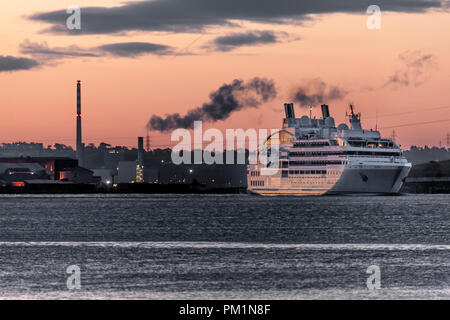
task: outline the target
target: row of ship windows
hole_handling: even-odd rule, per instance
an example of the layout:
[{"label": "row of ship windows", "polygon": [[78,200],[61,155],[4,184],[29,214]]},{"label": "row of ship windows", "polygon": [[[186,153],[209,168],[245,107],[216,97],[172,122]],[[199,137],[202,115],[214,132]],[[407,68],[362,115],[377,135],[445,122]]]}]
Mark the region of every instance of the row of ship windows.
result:
[{"label": "row of ship windows", "polygon": [[345,161],[333,160],[329,160],[331,161],[289,161],[289,165],[291,166],[294,165],[313,165],[311,166],[319,165],[317,166],[324,165],[334,165],[345,164]]},{"label": "row of ship windows", "polygon": [[[328,142],[311,142],[307,143],[294,143],[294,147],[301,147],[305,148],[310,147],[319,147],[328,146],[331,144]],[[337,141],[335,144],[333,140],[333,145],[337,145]]]},{"label": "row of ship windows", "polygon": [[378,148],[393,148],[394,146],[395,145],[391,142],[383,142],[379,143],[379,142],[370,141],[368,142],[363,140],[361,141],[353,141],[351,140],[347,142],[351,146],[359,147]]},{"label": "row of ship windows", "polygon": [[251,186],[264,186],[264,181],[251,181]]},{"label": "row of ship windows", "polygon": [[316,174],[325,175],[327,174],[327,170],[290,170],[288,171],[282,171],[282,177],[288,177],[289,174],[293,175],[300,174]]},{"label": "row of ship windows", "polygon": [[[351,140],[347,142],[351,146],[361,147],[376,148],[394,148],[394,144],[391,142],[381,142],[381,143],[374,141],[353,141]],[[334,140],[330,140],[330,142],[312,142],[294,143],[294,147],[308,148],[309,147],[320,147],[333,145],[331,146],[337,146],[338,142]]]},{"label": "row of ship windows", "polygon": [[402,155],[398,152],[379,152],[357,151],[347,151],[343,152],[339,151],[334,152],[330,151],[328,152],[291,152],[290,151],[289,156],[319,156],[340,155],[367,155],[388,156],[399,156]]},{"label": "row of ship windows", "polygon": [[330,175],[339,175],[341,174],[340,171],[334,170],[290,170],[288,171],[290,175],[307,174],[326,174],[328,173]]},{"label": "row of ship windows", "polygon": [[258,171],[251,171],[250,174],[252,176],[260,176],[260,172]]},{"label": "row of ship windows", "polygon": [[332,185],[336,183],[332,181],[328,181],[320,179],[315,179],[317,180],[313,180],[295,181],[291,183],[295,185],[301,185],[299,186],[306,185],[318,185],[322,186],[325,184],[327,184]]}]

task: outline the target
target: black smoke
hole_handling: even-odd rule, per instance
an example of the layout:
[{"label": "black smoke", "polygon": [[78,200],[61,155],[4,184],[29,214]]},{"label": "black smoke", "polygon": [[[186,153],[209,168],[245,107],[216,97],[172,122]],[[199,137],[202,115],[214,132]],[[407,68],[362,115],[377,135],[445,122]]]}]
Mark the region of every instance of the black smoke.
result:
[{"label": "black smoke", "polygon": [[412,51],[407,51],[400,54],[399,59],[401,63],[401,67],[396,70],[394,74],[390,76],[387,82],[382,87],[392,86],[395,88],[402,86],[406,87],[410,85],[419,86],[428,78],[432,70],[436,68],[437,65],[435,56],[429,53],[425,53],[421,50],[416,50]]},{"label": "black smoke", "polygon": [[349,92],[336,86],[328,85],[323,81],[319,79],[313,79],[295,89],[294,93],[292,96],[292,100],[300,104],[301,107],[317,106],[325,103],[325,104],[332,100],[336,100],[344,98]]},{"label": "black smoke", "polygon": [[190,110],[184,117],[177,113],[168,115],[164,118],[159,116],[153,115],[147,125],[148,129],[162,132],[172,130],[179,128],[193,128],[194,121],[214,122],[227,119],[232,113],[248,107],[257,107],[261,104],[275,98],[277,94],[274,82],[271,80],[256,77],[247,82],[236,79],[230,84],[224,84],[216,91],[210,93],[210,101],[197,108]]}]

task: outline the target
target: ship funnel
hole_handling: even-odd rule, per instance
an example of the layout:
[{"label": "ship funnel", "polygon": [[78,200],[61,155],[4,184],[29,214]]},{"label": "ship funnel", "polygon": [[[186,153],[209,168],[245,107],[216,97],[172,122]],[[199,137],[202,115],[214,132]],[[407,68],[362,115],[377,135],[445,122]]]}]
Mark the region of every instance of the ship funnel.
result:
[{"label": "ship funnel", "polygon": [[286,118],[295,118],[294,107],[293,103],[286,103],[284,104],[285,110]]},{"label": "ship funnel", "polygon": [[329,107],[329,106],[325,104],[321,105],[321,106],[323,118],[324,119],[328,118],[329,116],[330,118]]}]

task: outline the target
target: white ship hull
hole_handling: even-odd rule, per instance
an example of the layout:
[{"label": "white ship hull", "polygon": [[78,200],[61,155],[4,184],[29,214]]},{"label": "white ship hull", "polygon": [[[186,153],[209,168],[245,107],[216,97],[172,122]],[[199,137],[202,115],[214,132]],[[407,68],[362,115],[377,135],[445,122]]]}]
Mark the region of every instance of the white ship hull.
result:
[{"label": "white ship hull", "polygon": [[372,169],[359,168],[345,169],[341,177],[331,189],[326,192],[329,194],[367,193],[375,194],[378,193],[398,193],[402,187],[404,179],[408,176],[410,170],[410,166],[403,166],[405,167],[389,168],[370,168]]},{"label": "white ship hull", "polygon": [[264,186],[249,186],[248,189],[250,193],[266,196],[311,196],[328,195],[351,194],[393,194],[399,192],[403,184],[404,179],[408,176],[411,166],[409,165],[403,165],[401,166],[380,166],[376,167],[372,166],[364,167],[347,167],[342,170],[340,175],[324,175],[319,177],[311,176],[307,176],[297,179],[295,177],[281,178],[264,177]]}]

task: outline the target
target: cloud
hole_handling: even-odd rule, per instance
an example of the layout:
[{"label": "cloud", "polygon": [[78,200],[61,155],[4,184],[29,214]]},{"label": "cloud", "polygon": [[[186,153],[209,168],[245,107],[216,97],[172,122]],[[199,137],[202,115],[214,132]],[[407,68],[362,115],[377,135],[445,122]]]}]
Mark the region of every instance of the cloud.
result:
[{"label": "cloud", "polygon": [[236,79],[231,83],[222,85],[218,90],[210,93],[210,101],[197,108],[189,110],[185,116],[181,116],[177,113],[168,115],[164,118],[154,115],[152,116],[147,125],[148,129],[162,132],[172,130],[179,128],[192,128],[194,121],[202,120],[208,122],[214,122],[227,119],[233,113],[248,107],[257,107],[263,103],[275,98],[277,94],[274,82],[271,80],[256,77],[247,82]]},{"label": "cloud", "polygon": [[212,42],[212,47],[220,51],[230,51],[243,46],[253,46],[276,43],[281,41],[280,38],[282,35],[286,35],[286,33],[276,33],[272,31],[250,31],[242,33],[234,33],[219,37],[215,38]]},{"label": "cloud", "polygon": [[[230,25],[236,20],[241,20],[263,22],[298,22],[307,19],[311,15],[333,13],[359,13],[364,14],[368,6],[374,3],[370,0],[304,0],[300,1],[286,0],[226,0],[152,0],[150,1],[131,2],[115,7],[89,7],[81,8],[81,31],[77,30],[72,34],[104,34],[131,31],[156,31],[185,32],[200,31],[209,26]],[[422,12],[434,8],[444,8],[440,0],[380,0],[376,3],[385,11],[404,12]],[[60,33],[72,33],[66,27],[66,19],[70,16],[63,10],[37,13],[30,16],[29,19],[51,24],[47,32]]]},{"label": "cloud", "polygon": [[148,54],[157,55],[174,55],[176,54],[171,47],[164,45],[145,42],[131,42],[106,44],[91,48],[81,48],[74,45],[67,47],[50,47],[46,42],[40,43],[25,40],[20,46],[20,53],[30,55],[41,64],[49,64],[57,62],[60,60],[70,58],[96,58],[108,56],[119,57],[126,57],[133,58],[139,56]]},{"label": "cloud", "polygon": [[328,103],[328,101],[343,99],[349,92],[336,86],[328,85],[322,80],[317,78],[308,81],[304,83],[295,89],[291,97],[292,100],[299,103],[301,107],[315,106]]},{"label": "cloud", "polygon": [[435,68],[437,64],[435,56],[431,54],[422,52],[422,50],[416,50],[412,51],[406,51],[400,54],[399,58],[401,66],[391,75],[383,86],[384,87],[391,86],[395,88],[402,86],[406,87],[410,85],[419,86],[429,77],[431,70]]},{"label": "cloud", "polygon": [[39,43],[26,40],[20,44],[20,53],[31,55],[41,60],[55,60],[70,57],[98,57],[98,55],[90,50],[81,48],[75,45],[67,47],[56,47],[50,48],[46,42]]},{"label": "cloud", "polygon": [[32,59],[21,57],[4,56],[0,56],[0,72],[9,72],[23,70],[28,70],[39,66],[38,62]]},{"label": "cloud", "polygon": [[99,50],[104,51],[112,55],[122,57],[134,57],[146,54],[163,55],[167,55],[174,54],[172,47],[164,45],[142,42],[129,42],[125,43],[118,43],[103,45],[98,47]]}]

